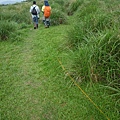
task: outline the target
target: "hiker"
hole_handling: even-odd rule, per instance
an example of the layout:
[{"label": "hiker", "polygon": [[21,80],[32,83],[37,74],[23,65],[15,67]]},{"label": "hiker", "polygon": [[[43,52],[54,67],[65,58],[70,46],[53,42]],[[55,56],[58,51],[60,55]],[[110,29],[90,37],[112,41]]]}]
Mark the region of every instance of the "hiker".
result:
[{"label": "hiker", "polygon": [[36,1],[33,1],[33,4],[30,8],[30,13],[31,13],[34,25],[34,29],[37,29],[38,27],[38,23],[40,11],[39,7],[36,5]]},{"label": "hiker", "polygon": [[51,8],[48,2],[48,0],[44,0],[44,5],[42,6],[43,18],[43,22],[45,26],[45,28],[49,28],[50,24],[50,18],[51,12]]}]

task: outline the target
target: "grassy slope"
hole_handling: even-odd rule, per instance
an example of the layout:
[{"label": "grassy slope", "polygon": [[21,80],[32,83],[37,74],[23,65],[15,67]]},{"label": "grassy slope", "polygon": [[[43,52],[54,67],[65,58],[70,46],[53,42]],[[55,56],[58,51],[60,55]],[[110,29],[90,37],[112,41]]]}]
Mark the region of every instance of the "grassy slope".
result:
[{"label": "grassy slope", "polygon": [[[44,29],[44,27],[40,26],[39,30],[35,30],[27,31],[29,35],[25,40],[17,43],[3,42],[0,43],[0,75],[1,93],[0,91],[1,99],[1,116],[2,120],[107,120],[89,101],[81,92],[77,87],[73,85],[73,84],[67,76],[65,76],[59,63],[57,59],[59,57],[65,66],[71,64],[66,61],[70,61],[70,57],[72,57],[72,54],[66,46],[66,42],[65,38],[67,29],[71,26],[66,25],[64,26],[52,27],[48,29]],[[112,120],[118,120],[118,115],[117,111],[113,107],[112,100],[107,98],[104,90],[100,88],[98,84],[92,86],[88,84],[88,86],[81,85],[83,88],[90,96]]]}]

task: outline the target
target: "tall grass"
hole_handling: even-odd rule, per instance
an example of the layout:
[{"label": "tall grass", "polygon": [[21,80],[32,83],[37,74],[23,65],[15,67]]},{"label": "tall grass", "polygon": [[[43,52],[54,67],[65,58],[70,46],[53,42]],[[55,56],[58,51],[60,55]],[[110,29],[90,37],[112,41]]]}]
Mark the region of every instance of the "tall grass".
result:
[{"label": "tall grass", "polygon": [[[74,53],[73,61],[74,61],[72,73],[76,79],[80,79],[82,81],[88,81],[88,80],[97,82],[99,81],[103,83],[104,81],[104,83],[112,88],[116,89],[119,91],[120,81],[120,57],[119,59],[120,53],[120,34],[119,36],[120,30],[120,26],[119,25],[120,21],[119,17],[120,17],[118,10],[120,7],[118,4],[120,2],[116,1],[114,1],[111,5],[111,1],[97,1],[94,0],[90,1],[84,1],[81,6],[80,5],[73,16],[76,21],[74,22],[73,27],[68,33],[68,35],[69,41],[75,54]],[[116,98],[120,100],[118,96],[120,96],[119,92],[118,93]]]},{"label": "tall grass", "polygon": [[51,17],[51,25],[54,25],[52,26],[62,24],[66,24],[68,19],[67,18],[67,13],[66,15],[65,10],[67,8],[64,7],[65,5],[64,6],[65,2],[64,0],[58,1],[60,0],[53,0],[55,1],[51,1],[50,4],[50,5],[52,9],[52,13],[50,19]]},{"label": "tall grass", "polygon": [[67,14],[69,15],[73,15],[74,13],[83,2],[83,0],[74,0],[73,2],[69,1],[69,5],[70,6],[66,7]]},{"label": "tall grass", "polygon": [[[6,40],[10,38],[15,40],[16,39],[20,38],[17,32],[18,31],[20,30],[18,29],[23,29],[28,27],[31,23],[31,21],[30,16],[31,18],[29,11],[30,7],[29,4],[25,3],[22,3],[18,4],[4,6],[1,6],[0,11],[1,12],[0,17],[0,34],[1,40]],[[22,34],[22,33],[23,32],[19,33]]]},{"label": "tall grass", "polygon": [[[114,13],[109,13],[104,11],[104,14],[103,11],[99,10],[99,4],[95,2],[95,4],[92,3],[94,2],[89,2],[91,3],[85,4],[86,7],[80,10],[76,13],[76,17],[75,18],[79,17],[75,24],[68,34],[69,34],[69,39],[72,45],[76,47],[77,48],[82,48],[85,46],[91,46],[95,45],[94,48],[96,51],[95,46],[99,49],[104,46],[106,49],[102,50],[105,52],[106,51],[109,55],[112,51],[112,56],[116,56],[118,58],[115,60],[119,60],[118,55],[119,57],[119,39],[120,41],[119,34],[119,20],[116,14]],[[98,53],[102,51],[100,49],[100,51]],[[96,6],[93,5],[97,4],[96,5]],[[98,58],[100,57],[98,56],[97,56]],[[100,14],[97,13],[99,12]],[[100,37],[100,41],[99,39]],[[85,13],[87,14],[84,14]],[[102,58],[101,59],[102,61]]]},{"label": "tall grass", "polygon": [[68,19],[65,13],[60,11],[61,10],[55,9],[53,7],[53,10],[51,16],[51,24],[52,26],[62,24],[67,24],[67,19]]},{"label": "tall grass", "polygon": [[0,42],[1,40],[5,40],[9,39],[11,34],[15,34],[13,33],[16,32],[18,25],[14,22],[10,21],[12,22],[4,21],[0,21]]},{"label": "tall grass", "polygon": [[30,18],[29,10],[29,6],[23,5],[25,4],[19,4],[21,5],[18,4],[16,5],[14,5],[2,6],[0,17],[0,20],[4,20],[13,21],[19,23],[19,24],[25,22],[23,23],[30,24],[31,23]]},{"label": "tall grass", "polygon": [[120,38],[118,36],[119,32],[118,30],[114,31],[113,30],[109,31],[111,30],[107,31],[104,33],[104,37],[103,34],[98,38],[97,46],[96,50],[97,48],[96,55],[95,54],[96,58],[95,58],[98,63],[96,64],[100,66],[98,69],[100,68],[105,70],[104,71],[103,73],[101,72],[105,77],[106,75],[105,79],[108,81],[119,80],[119,75],[120,75],[119,71],[120,67],[120,60],[119,62],[120,58],[119,60],[120,52]]}]

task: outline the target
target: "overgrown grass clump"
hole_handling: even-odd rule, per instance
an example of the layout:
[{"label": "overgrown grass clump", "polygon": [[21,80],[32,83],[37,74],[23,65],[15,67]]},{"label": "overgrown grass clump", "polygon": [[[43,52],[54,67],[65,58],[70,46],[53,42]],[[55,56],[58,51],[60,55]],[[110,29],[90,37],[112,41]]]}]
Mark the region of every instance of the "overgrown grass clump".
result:
[{"label": "overgrown grass clump", "polygon": [[52,26],[62,24],[67,24],[67,19],[68,19],[65,13],[60,11],[61,10],[55,9],[53,7],[53,11],[51,15],[51,25],[54,25]]},{"label": "overgrown grass clump", "polygon": [[17,25],[18,26],[15,22],[11,22],[5,21],[4,22],[0,21],[0,41],[3,40],[9,39],[10,35],[14,33],[17,29]]},{"label": "overgrown grass clump", "polygon": [[69,1],[69,3],[67,4],[69,4],[67,8],[66,6],[66,11],[68,15],[73,15],[76,10],[77,12],[78,7],[83,3],[83,0],[73,0],[73,2]]},{"label": "overgrown grass clump", "polygon": [[[0,38],[1,42],[3,40],[14,39],[14,40],[16,39],[17,41],[19,37],[21,39],[18,34],[19,30],[22,29],[27,28],[31,23],[30,15],[29,11],[30,7],[29,9],[29,3],[28,5],[23,3],[21,3],[19,4],[9,5],[5,6],[1,6],[0,11],[1,12],[0,17]],[[22,33],[23,32],[19,33],[22,34]]]},{"label": "overgrown grass clump", "polygon": [[73,25],[73,27],[68,33],[68,38],[73,50],[74,50],[74,54],[73,61],[74,61],[73,68],[73,74],[76,79],[80,79],[82,81],[88,81],[88,80],[97,82],[99,81],[111,86],[111,87],[116,89],[118,90],[113,92],[117,93],[117,98],[119,98],[120,94],[118,89],[120,85],[120,57],[119,59],[120,53],[120,34],[119,36],[120,30],[120,26],[119,25],[120,21],[120,17],[119,13],[120,5],[119,7],[120,2],[118,1],[114,1],[111,5],[111,1],[99,1],[93,0],[91,1],[85,1],[79,6],[74,15],[74,19],[76,20]]},{"label": "overgrown grass clump", "polygon": [[[108,56],[114,56],[116,60],[119,60],[119,43],[120,39],[119,32],[119,16],[117,16],[116,12],[109,12],[107,11],[107,6],[103,5],[103,3],[100,4],[98,1],[98,3],[93,1],[94,2],[84,3],[84,7],[80,9],[80,7],[76,13],[75,20],[76,18],[76,22],[73,27],[68,34],[69,34],[69,39],[71,43],[75,48],[80,49],[85,49],[85,46],[90,49],[89,52],[92,48],[93,55],[91,57],[94,55],[94,56],[103,51],[104,53],[105,51],[104,55],[102,52],[99,56],[95,57],[98,58],[104,61],[106,60],[108,60]],[[98,8],[101,6],[102,6],[106,7],[106,9]],[[100,63],[98,60],[95,62]],[[96,49],[99,49],[97,52]],[[77,18],[78,16],[78,20]],[[94,53],[93,51],[94,49]],[[101,54],[101,58],[100,56]],[[103,59],[104,57],[104,60]],[[106,62],[107,64],[107,61]]]},{"label": "overgrown grass clump", "polygon": [[51,18],[50,16],[51,20],[51,25],[53,26],[63,24],[67,24],[68,22],[67,23],[68,20],[67,15],[65,11],[66,7],[65,9],[65,5],[66,1],[62,0],[61,1],[57,0],[53,0],[55,1],[51,1],[50,4],[50,5],[52,9]]}]

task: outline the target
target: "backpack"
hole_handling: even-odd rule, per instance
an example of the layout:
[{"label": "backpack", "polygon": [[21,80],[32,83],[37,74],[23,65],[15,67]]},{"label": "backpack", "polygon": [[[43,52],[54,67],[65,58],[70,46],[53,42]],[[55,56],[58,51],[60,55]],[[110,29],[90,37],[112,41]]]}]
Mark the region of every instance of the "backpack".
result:
[{"label": "backpack", "polygon": [[37,15],[37,12],[35,8],[37,6],[33,7],[31,14],[32,12],[32,15]]},{"label": "backpack", "polygon": [[51,11],[51,7],[49,6],[45,6],[44,11],[44,15],[46,18],[50,17]]}]

